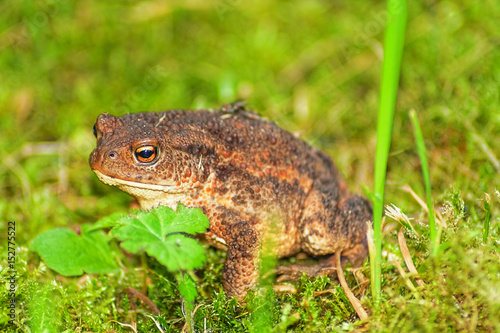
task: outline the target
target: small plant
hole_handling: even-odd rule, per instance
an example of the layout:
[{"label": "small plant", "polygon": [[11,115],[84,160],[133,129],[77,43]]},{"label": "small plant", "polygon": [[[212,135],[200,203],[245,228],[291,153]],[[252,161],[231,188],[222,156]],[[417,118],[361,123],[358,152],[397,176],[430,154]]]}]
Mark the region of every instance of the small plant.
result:
[{"label": "small plant", "polygon": [[36,251],[49,267],[64,276],[77,276],[86,273],[111,273],[117,271],[118,266],[114,258],[109,243],[110,237],[106,235],[101,231],[91,231],[89,225],[83,225],[81,229],[81,234],[79,237],[73,230],[62,228],[52,229],[37,236],[34,240],[31,246],[32,250]]},{"label": "small plant", "polygon": [[[121,242],[120,246],[125,250],[135,254],[145,252],[150,256],[155,258],[171,272],[175,274],[179,290],[183,300],[183,311],[189,331],[193,331],[192,311],[194,301],[197,295],[196,283],[188,272],[203,265],[206,259],[203,248],[191,235],[205,232],[209,225],[208,219],[199,208],[187,208],[179,204],[177,208],[177,212],[167,207],[160,207],[149,212],[145,211],[138,212],[130,216],[120,213],[116,213],[100,220],[93,226],[83,226],[80,237],[68,229],[58,229],[50,230],[37,236],[32,243],[31,249],[37,252],[50,268],[65,276],[71,276],[80,275],[84,272],[91,273],[110,273],[116,271],[118,267],[109,244],[110,238],[115,238]],[[98,229],[111,228],[108,236]]]}]

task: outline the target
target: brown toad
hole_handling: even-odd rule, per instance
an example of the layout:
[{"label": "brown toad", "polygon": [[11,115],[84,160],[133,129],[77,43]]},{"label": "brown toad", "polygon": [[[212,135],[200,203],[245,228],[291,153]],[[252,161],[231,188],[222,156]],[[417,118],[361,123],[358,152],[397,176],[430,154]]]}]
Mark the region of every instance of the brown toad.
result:
[{"label": "brown toad", "polygon": [[210,226],[205,235],[210,244],[227,250],[227,257],[223,270],[223,286],[228,295],[242,299],[256,283],[258,276],[259,251],[263,236],[273,226],[276,256],[289,256],[302,251],[315,256],[333,254],[338,251],[355,266],[360,266],[367,257],[366,222],[373,218],[370,203],[362,196],[348,194],[331,159],[325,154],[272,123],[237,105],[229,105],[218,111],[205,110],[193,111],[175,110],[157,113],[129,114],[119,117],[101,113],[94,128],[98,145],[89,158],[90,166],[102,182],[113,185],[135,197],[143,209],[149,209],[163,204],[174,209],[178,202],[190,207],[200,207],[209,218]]}]

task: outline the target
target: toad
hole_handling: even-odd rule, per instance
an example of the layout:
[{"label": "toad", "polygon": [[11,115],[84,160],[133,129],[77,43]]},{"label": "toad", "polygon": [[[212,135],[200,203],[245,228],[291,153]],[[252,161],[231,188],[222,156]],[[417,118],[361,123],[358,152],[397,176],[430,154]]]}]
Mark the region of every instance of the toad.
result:
[{"label": "toad", "polygon": [[[93,130],[98,142],[89,159],[90,167],[104,184],[115,186],[135,197],[142,208],[149,209],[162,205],[175,209],[179,202],[188,207],[200,207],[209,219],[210,225],[205,235],[209,244],[228,251],[223,268],[223,286],[228,296],[233,296],[241,300],[258,280],[259,252],[265,236],[273,240],[273,253],[279,257],[291,256],[301,251],[313,256],[329,256],[325,263],[334,267],[333,254],[340,251],[344,263],[348,261],[354,266],[361,266],[368,254],[366,234],[367,222],[372,220],[372,208],[367,199],[360,195],[349,193],[330,157],[323,152],[310,146],[300,139],[242,106],[234,104],[226,106],[219,110],[200,110],[196,111],[174,110],[156,113],[136,113],[117,117],[104,113],[99,116]],[[321,268],[307,271],[321,273]]]}]

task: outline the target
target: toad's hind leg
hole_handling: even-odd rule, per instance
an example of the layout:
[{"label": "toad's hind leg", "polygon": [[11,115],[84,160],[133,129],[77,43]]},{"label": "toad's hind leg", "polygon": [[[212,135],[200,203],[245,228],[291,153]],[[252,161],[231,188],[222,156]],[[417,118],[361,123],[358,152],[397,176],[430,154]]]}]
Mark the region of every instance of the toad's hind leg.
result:
[{"label": "toad's hind leg", "polygon": [[299,228],[301,235],[301,245],[303,251],[314,256],[331,255],[327,259],[313,266],[283,266],[278,269],[278,274],[281,274],[280,280],[295,279],[304,272],[310,276],[315,276],[334,272],[335,264],[335,253],[340,251],[344,262],[349,261],[354,267],[361,266],[368,255],[368,249],[366,236],[367,222],[372,220],[372,208],[367,199],[359,195],[350,195],[342,198],[338,203],[327,194],[316,190],[312,190],[305,201],[304,210]]}]

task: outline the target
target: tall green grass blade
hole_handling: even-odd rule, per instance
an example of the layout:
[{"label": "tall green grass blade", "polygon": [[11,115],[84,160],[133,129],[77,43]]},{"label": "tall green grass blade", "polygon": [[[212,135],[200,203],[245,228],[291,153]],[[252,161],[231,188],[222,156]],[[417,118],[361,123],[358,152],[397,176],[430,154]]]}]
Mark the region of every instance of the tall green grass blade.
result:
[{"label": "tall green grass blade", "polygon": [[386,175],[386,170],[391,139],[394,113],[399,80],[400,68],[403,50],[406,24],[407,10],[407,5],[405,0],[387,0],[387,25],[385,34],[384,57],[382,68],[381,91],[378,122],[375,167],[374,192],[374,234],[375,256],[374,264],[371,268],[372,290],[374,300],[375,308],[378,309],[380,305],[381,275],[381,251],[382,243],[381,224],[383,209],[384,190]]},{"label": "tall green grass blade", "polygon": [[490,224],[491,209],[490,202],[491,200],[489,194],[485,194],[484,208],[486,212],[484,224],[483,237],[483,243],[486,243],[489,234]]},{"label": "tall green grass blade", "polygon": [[430,175],[428,165],[428,161],[426,155],[426,150],[423,136],[418,119],[417,115],[414,109],[408,113],[414,128],[416,147],[417,145],[417,152],[420,159],[425,186],[427,203],[429,218],[430,237],[431,243],[431,254],[433,257],[436,256],[438,248],[438,242],[436,225],[431,192]]}]

